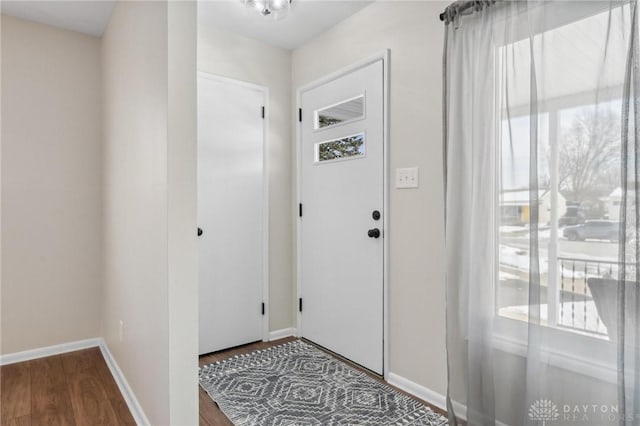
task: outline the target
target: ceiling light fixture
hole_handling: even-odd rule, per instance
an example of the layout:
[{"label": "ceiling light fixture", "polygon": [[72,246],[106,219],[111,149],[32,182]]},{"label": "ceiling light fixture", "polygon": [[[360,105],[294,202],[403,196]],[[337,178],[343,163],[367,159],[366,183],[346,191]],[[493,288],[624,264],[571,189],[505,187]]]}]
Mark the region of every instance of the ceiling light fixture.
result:
[{"label": "ceiling light fixture", "polygon": [[243,0],[246,7],[255,9],[263,16],[278,20],[284,18],[288,13],[291,7],[292,0]]}]

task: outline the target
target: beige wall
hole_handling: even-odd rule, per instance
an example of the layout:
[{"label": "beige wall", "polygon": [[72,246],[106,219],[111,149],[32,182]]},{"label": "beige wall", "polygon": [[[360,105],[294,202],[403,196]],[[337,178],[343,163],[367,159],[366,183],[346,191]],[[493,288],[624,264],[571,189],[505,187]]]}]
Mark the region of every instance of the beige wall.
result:
[{"label": "beige wall", "polygon": [[100,308],[102,231],[101,148],[100,41],[96,38],[2,15],[1,46],[2,74],[2,271],[0,292],[2,296],[1,337],[1,354],[10,353],[100,336]]},{"label": "beige wall", "polygon": [[151,424],[197,424],[197,335],[196,142],[196,2],[156,2],[118,2],[103,39],[2,16],[2,288],[2,353],[10,353],[94,337],[103,336]]},{"label": "beige wall", "polygon": [[198,289],[197,202],[197,98],[196,77],[197,7],[195,2],[168,2],[168,168],[167,172],[168,218],[169,350],[170,425],[198,425],[199,414],[198,409],[198,353]]},{"label": "beige wall", "polygon": [[271,331],[295,326],[293,310],[292,277],[292,215],[291,182],[293,178],[291,166],[291,136],[290,132],[291,120],[291,51],[275,47],[219,29],[199,24],[198,31],[198,70],[268,87],[269,91],[270,118],[268,148],[268,171],[270,204],[269,209],[269,231],[270,325]]},{"label": "beige wall", "polygon": [[[155,424],[167,424],[169,417],[169,358],[167,248],[167,196],[166,192],[167,164],[167,4],[151,2],[122,2],[116,4],[108,27],[103,37],[104,155],[104,187],[105,273],[103,333],[105,340],[151,422]],[[120,340],[119,321],[124,321],[124,340]]]},{"label": "beige wall", "polygon": [[390,189],[390,371],[442,394],[446,393],[444,251],[443,192],[441,122],[441,58],[443,29],[438,17],[446,2],[375,2],[293,52],[292,63],[294,89],[388,48],[390,52],[390,157],[392,182],[396,167],[420,167],[420,188],[411,190]]},{"label": "beige wall", "polygon": [[[103,40],[104,155],[104,227],[105,237],[104,338],[152,424],[197,424],[197,304],[195,202],[195,4],[179,3],[168,6],[166,2],[117,2]],[[120,338],[120,321],[124,321],[124,339]]]}]

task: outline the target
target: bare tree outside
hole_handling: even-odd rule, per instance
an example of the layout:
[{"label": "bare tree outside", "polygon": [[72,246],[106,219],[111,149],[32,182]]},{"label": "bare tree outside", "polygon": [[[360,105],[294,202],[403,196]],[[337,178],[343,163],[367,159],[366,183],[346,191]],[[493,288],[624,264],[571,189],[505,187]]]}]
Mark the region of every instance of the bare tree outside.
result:
[{"label": "bare tree outside", "polygon": [[603,216],[605,210],[600,200],[620,185],[620,114],[609,108],[590,108],[581,110],[563,130],[561,142],[559,146],[559,185],[560,191],[568,201],[577,202],[582,205],[588,215],[595,218]]}]

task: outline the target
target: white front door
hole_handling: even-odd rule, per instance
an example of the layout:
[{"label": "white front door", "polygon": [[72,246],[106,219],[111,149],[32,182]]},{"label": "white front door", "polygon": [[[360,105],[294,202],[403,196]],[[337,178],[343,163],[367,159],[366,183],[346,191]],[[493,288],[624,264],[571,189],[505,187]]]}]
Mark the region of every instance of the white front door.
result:
[{"label": "white front door", "polygon": [[302,336],[379,374],[383,373],[383,312],[384,205],[384,68],[382,59],[321,85],[301,92],[302,121],[301,126],[301,248],[301,332]]},{"label": "white front door", "polygon": [[200,73],[198,77],[198,202],[199,252],[199,353],[203,354],[263,339],[263,308],[263,270],[264,166],[264,130],[263,107],[265,103],[265,92],[257,87]]}]

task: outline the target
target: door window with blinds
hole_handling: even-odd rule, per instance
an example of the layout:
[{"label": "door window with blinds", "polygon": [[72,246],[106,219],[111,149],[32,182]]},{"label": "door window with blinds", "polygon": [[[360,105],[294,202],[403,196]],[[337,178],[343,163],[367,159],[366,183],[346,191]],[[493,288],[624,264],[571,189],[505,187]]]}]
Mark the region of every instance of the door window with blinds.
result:
[{"label": "door window with blinds", "polygon": [[359,95],[359,96],[349,99],[340,102],[317,110],[314,115],[314,129],[318,130],[352,122],[361,119],[365,117],[365,95]]}]

